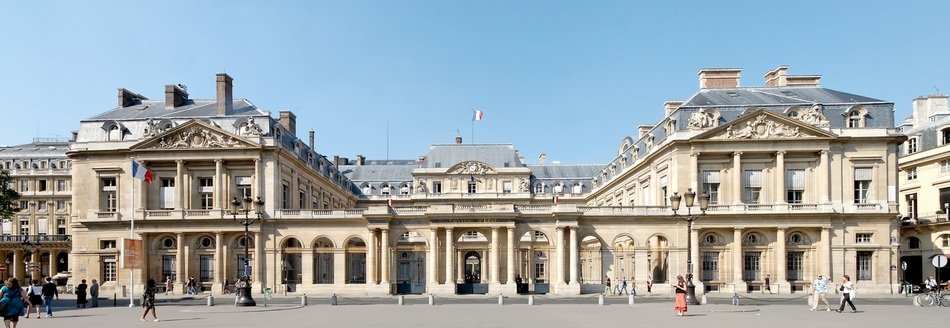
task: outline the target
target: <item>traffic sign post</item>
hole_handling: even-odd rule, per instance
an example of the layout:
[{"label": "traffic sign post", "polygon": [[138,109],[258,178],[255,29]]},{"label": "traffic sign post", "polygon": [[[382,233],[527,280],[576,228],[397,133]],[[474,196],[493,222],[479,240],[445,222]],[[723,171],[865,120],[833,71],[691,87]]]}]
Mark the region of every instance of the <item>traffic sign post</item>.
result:
[{"label": "traffic sign post", "polygon": [[939,285],[940,279],[940,270],[938,269],[945,267],[948,263],[948,258],[944,255],[940,254],[942,255],[937,255],[932,258],[932,263],[935,268],[935,272],[936,280]]},{"label": "traffic sign post", "polygon": [[0,272],[5,272],[7,271],[7,267],[6,264],[0,264]]}]

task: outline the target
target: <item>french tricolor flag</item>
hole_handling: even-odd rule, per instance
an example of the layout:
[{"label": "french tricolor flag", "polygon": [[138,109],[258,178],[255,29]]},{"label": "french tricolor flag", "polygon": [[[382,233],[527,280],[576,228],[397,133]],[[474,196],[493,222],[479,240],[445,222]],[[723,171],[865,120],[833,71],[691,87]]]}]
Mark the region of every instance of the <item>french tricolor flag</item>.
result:
[{"label": "french tricolor flag", "polygon": [[132,170],[131,171],[134,178],[142,180],[148,183],[152,183],[154,176],[153,172],[137,162],[133,160],[131,163]]},{"label": "french tricolor flag", "polygon": [[479,110],[475,110],[474,112],[473,121],[478,121],[482,120],[484,113],[483,111]]}]

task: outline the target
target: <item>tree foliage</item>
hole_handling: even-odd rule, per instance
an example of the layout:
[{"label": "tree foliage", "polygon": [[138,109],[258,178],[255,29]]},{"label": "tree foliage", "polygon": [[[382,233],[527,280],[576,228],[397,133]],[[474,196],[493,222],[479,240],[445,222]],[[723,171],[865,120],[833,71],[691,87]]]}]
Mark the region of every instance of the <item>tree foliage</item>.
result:
[{"label": "tree foliage", "polygon": [[10,175],[8,170],[0,170],[0,217],[4,220],[9,220],[14,214],[20,210],[18,207],[18,202],[20,195],[13,187],[13,179]]}]

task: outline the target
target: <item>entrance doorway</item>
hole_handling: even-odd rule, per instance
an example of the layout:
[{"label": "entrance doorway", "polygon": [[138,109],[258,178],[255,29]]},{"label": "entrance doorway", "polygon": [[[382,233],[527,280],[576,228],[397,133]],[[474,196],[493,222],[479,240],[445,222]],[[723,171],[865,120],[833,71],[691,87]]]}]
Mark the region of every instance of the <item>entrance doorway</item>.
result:
[{"label": "entrance doorway", "polygon": [[482,256],[480,252],[476,251],[469,251],[464,253],[463,260],[464,271],[463,272],[463,283],[458,285],[458,294],[485,294],[488,292],[488,288],[487,284],[482,283],[481,273],[482,267]]},{"label": "entrance doorway", "polygon": [[425,251],[397,251],[397,267],[396,294],[421,294],[425,292]]}]

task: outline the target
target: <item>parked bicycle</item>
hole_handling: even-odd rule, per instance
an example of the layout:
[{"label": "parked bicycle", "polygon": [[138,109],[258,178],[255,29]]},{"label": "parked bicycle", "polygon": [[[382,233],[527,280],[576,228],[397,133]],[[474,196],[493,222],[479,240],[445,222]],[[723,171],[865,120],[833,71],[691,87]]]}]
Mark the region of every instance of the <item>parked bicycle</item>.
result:
[{"label": "parked bicycle", "polygon": [[942,290],[938,289],[932,289],[924,294],[920,294],[916,296],[917,302],[922,306],[927,307],[937,305],[946,307],[950,307],[950,294],[944,294]]}]

